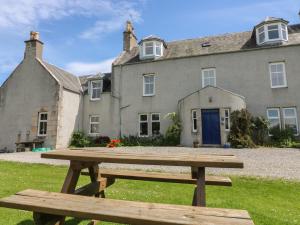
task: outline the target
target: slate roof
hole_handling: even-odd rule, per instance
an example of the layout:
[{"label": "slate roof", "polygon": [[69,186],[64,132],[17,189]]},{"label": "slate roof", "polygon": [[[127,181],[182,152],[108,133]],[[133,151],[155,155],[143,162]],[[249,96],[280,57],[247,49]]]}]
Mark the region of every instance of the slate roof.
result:
[{"label": "slate roof", "polygon": [[88,88],[88,81],[91,80],[99,79],[103,79],[103,92],[111,92],[111,73],[101,73],[94,75],[90,75],[80,76],[79,79],[84,93],[85,92],[86,92]]},{"label": "slate roof", "polygon": [[[263,46],[259,46],[256,44],[255,35],[254,31],[250,31],[235,33],[213,36],[191,39],[177,41],[167,42],[167,47],[164,51],[164,55],[158,59],[154,60],[156,61],[179,58],[223,53],[243,51],[266,48],[271,48],[283,46],[296,45],[300,45],[300,24],[296,24],[294,25],[288,26],[289,36],[289,41],[281,44],[267,45]],[[148,61],[153,61],[153,59],[145,60],[141,61],[139,58],[139,50],[138,46],[133,48],[130,52],[122,52],[118,58],[114,61],[113,65],[118,65],[143,62]]]},{"label": "slate roof", "polygon": [[63,87],[69,90],[79,93],[82,91],[81,85],[78,77],[62,69],[55,66],[44,61],[40,61],[46,68],[59,82]]}]

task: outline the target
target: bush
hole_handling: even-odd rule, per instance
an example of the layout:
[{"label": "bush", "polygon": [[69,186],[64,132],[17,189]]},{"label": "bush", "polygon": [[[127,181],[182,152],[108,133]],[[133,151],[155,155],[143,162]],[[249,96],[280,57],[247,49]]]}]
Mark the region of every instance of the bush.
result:
[{"label": "bush", "polygon": [[252,126],[252,139],[256,145],[265,145],[267,141],[267,139],[269,123],[265,118],[261,117],[253,117],[252,120],[253,125]]},{"label": "bush", "polygon": [[72,135],[71,141],[70,145],[76,147],[85,147],[89,146],[91,142],[90,138],[86,136],[83,132],[74,132]]},{"label": "bush", "polygon": [[181,127],[181,123],[178,115],[174,112],[172,113],[168,113],[165,117],[165,118],[169,118],[172,122],[173,124],[170,125],[167,130],[165,136],[165,142],[169,145],[175,146],[180,144]]},{"label": "bush", "polygon": [[269,132],[271,136],[270,135],[271,142],[272,140],[272,145],[279,147],[292,147],[293,145],[294,138],[294,134],[292,129],[280,129],[280,127],[278,126],[271,128]]},{"label": "bush", "polygon": [[121,139],[122,144],[125,146],[161,146],[165,145],[165,139],[163,135],[159,135],[150,137],[142,137],[134,136],[130,135],[132,136],[123,136]]},{"label": "bush", "polygon": [[245,109],[241,109],[243,110],[238,110],[231,113],[231,127],[230,132],[228,137],[228,141],[230,142],[232,147],[239,148],[251,148],[256,147],[256,146],[252,140],[251,136],[253,127],[252,118],[251,114]]},{"label": "bush", "polygon": [[100,145],[108,145],[106,144],[110,143],[111,140],[110,139],[108,136],[98,136],[100,137],[95,137],[97,138],[93,139],[93,143],[91,144]]}]

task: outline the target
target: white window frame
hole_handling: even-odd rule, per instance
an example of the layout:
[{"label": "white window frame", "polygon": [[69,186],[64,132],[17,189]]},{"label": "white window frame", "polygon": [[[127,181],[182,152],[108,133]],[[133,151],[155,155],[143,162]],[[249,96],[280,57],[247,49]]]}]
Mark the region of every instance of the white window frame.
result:
[{"label": "white window frame", "polygon": [[[158,134],[153,134],[153,126],[152,128],[153,124],[154,123],[160,122],[158,123],[160,124],[159,135],[161,132],[160,133],[161,129],[161,126],[160,113],[152,113],[150,114],[151,126],[151,132],[152,136],[156,135]],[[158,115],[159,119],[158,120],[154,120],[152,119],[152,115]]]},{"label": "white window frame", "polygon": [[[191,111],[192,115],[192,132],[195,133],[198,131],[198,125],[197,110],[195,109]],[[194,121],[196,120],[196,129],[194,125],[195,124]],[[195,112],[195,116],[194,118],[194,114]]]},{"label": "white window frame", "polygon": [[[145,113],[140,113],[142,114],[138,114],[139,119],[138,117],[139,125],[138,123],[139,129],[139,137],[148,137],[149,135],[149,115]],[[147,125],[147,135],[141,135],[141,123],[146,123]],[[141,118],[141,116],[147,116],[147,120],[146,121],[142,121]]]},{"label": "white window frame", "polygon": [[[284,41],[288,41],[288,32],[287,25],[283,23],[267,23],[269,24],[265,24],[256,28],[256,36],[257,44],[260,45],[265,44],[263,43],[271,42]],[[270,39],[269,36],[269,26],[275,26],[273,25],[277,25],[279,36],[278,38],[274,39]],[[263,33],[258,31],[260,30],[258,29],[263,28],[264,36],[265,36],[264,41],[260,41],[259,39],[259,35]],[[286,34],[286,38],[284,38],[283,33],[284,30]]]},{"label": "white window frame", "polygon": [[[102,84],[102,80],[94,80],[90,81],[90,100],[94,101],[102,99],[101,98],[102,88],[103,82]],[[95,89],[100,91],[100,96],[97,98],[93,98],[93,90],[95,90]],[[100,85],[100,87],[96,87],[96,88],[93,87],[93,83],[99,83]]]},{"label": "white window frame", "polygon": [[[39,112],[38,115],[38,129],[37,136],[42,137],[43,137],[47,136],[48,130],[48,116],[49,116],[48,112]],[[46,134],[41,134],[40,131],[40,126],[41,122],[46,122],[47,125]],[[41,115],[47,115],[47,120],[43,120],[41,119]]]},{"label": "white window frame", "polygon": [[[286,73],[285,62],[273,62],[269,63],[269,70],[270,80],[271,88],[283,88],[287,87],[287,82]],[[283,80],[284,84],[280,85],[273,85],[272,80],[273,73],[272,73],[271,69],[272,65],[279,65],[277,64],[282,64],[283,66],[283,77],[284,75]]]},{"label": "white window frame", "polygon": [[[99,135],[100,133],[100,116],[98,115],[90,115],[89,118],[89,135]],[[99,132],[94,133],[90,132],[92,131],[91,126],[95,124],[99,125]],[[98,118],[98,122],[92,122],[92,118],[93,118],[96,117]]]},{"label": "white window frame", "polygon": [[[224,127],[225,131],[230,131],[230,109],[224,109]],[[226,128],[226,121],[228,121],[228,128]],[[228,114],[226,117],[226,112],[228,112]]]},{"label": "white window frame", "polygon": [[[272,119],[278,119],[279,121],[279,126],[280,130],[282,126],[281,123],[281,119],[280,108],[267,108],[267,118],[269,122],[271,118]],[[270,110],[274,110],[278,112],[278,117],[269,117],[269,112]]]},{"label": "white window frame", "polygon": [[[286,128],[285,121],[285,119],[295,119],[296,121],[296,125],[297,133],[293,135],[298,136],[299,134],[299,128],[298,123],[297,112],[296,107],[285,107],[287,108],[282,108],[283,120],[283,127]],[[294,115],[294,117],[288,116],[285,115],[285,111],[286,109],[290,110],[291,108],[294,112],[295,117]]]},{"label": "white window frame", "polygon": [[[214,84],[212,85],[210,85],[216,87],[216,68],[204,68],[206,69],[202,69],[202,88],[206,87],[207,86],[209,85],[205,85],[204,82],[205,79],[214,79]],[[205,72],[206,72],[208,71],[213,71],[214,75],[213,73],[213,77],[205,78]]]},{"label": "white window frame", "polygon": [[[155,94],[155,83],[156,77],[155,79],[155,74],[145,74],[147,75],[143,75],[143,96],[147,97],[152,96],[156,95]],[[153,77],[153,92],[151,93],[145,93],[146,89],[146,84],[152,84],[150,83],[146,83],[145,80],[146,77]]]},{"label": "white window frame", "polygon": [[[145,41],[144,43],[143,41],[142,48],[142,53],[144,57],[152,57],[154,56],[159,57],[163,55],[163,43],[160,41]],[[151,44],[152,46],[152,53],[150,54],[146,54],[146,46],[147,44]],[[158,54],[157,48],[160,48],[160,54]]]}]

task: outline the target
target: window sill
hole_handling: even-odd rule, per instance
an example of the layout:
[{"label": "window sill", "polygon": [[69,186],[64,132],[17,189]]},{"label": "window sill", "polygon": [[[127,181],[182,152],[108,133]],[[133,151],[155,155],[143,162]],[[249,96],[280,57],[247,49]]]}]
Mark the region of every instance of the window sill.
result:
[{"label": "window sill", "polygon": [[156,95],[154,94],[150,94],[152,95],[143,95],[143,97],[152,97]]},{"label": "window sill", "polygon": [[101,98],[98,98],[94,99],[90,99],[90,101],[97,101],[101,100]]},{"label": "window sill", "polygon": [[271,86],[271,89],[275,89],[284,88],[288,88],[288,86],[286,85],[282,86]]}]

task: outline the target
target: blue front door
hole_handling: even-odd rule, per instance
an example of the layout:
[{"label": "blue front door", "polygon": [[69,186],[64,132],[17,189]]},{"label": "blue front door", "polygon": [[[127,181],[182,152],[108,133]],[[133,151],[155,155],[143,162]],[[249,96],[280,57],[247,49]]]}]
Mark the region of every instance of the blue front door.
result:
[{"label": "blue front door", "polygon": [[205,109],[201,111],[202,123],[202,140],[203,144],[214,144],[218,145],[221,144],[220,129],[220,121],[219,110],[217,109]]}]

